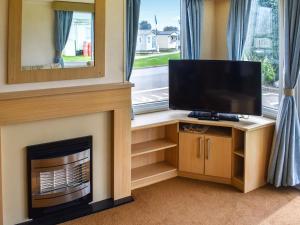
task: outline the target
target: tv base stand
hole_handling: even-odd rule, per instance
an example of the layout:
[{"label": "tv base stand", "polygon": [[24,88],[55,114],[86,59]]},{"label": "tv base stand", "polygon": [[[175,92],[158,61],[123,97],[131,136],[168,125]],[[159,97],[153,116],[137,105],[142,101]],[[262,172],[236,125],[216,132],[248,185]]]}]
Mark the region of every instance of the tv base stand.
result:
[{"label": "tv base stand", "polygon": [[227,121],[238,122],[240,121],[238,115],[232,114],[221,113],[213,112],[194,111],[193,111],[187,116],[190,118],[195,118],[201,120],[219,121]]},{"label": "tv base stand", "polygon": [[131,163],[132,189],[139,188],[178,176],[207,181],[228,184],[233,186],[245,193],[249,192],[263,186],[267,183],[266,178],[268,161],[271,150],[275,126],[275,121],[267,118],[251,116],[248,120],[241,118],[241,122],[207,121],[192,119],[187,117],[189,112],[169,110],[169,111],[145,114],[136,116],[132,123],[132,159]]}]

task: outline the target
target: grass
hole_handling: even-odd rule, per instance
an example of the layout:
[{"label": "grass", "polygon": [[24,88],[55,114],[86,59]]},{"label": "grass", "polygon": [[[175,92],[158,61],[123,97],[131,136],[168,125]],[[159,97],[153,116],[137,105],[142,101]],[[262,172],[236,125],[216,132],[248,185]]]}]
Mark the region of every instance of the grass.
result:
[{"label": "grass", "polygon": [[63,56],[64,61],[67,62],[86,62],[91,61],[91,57],[87,56],[88,57],[84,56]]},{"label": "grass", "polygon": [[162,55],[153,56],[145,58],[136,59],[134,65],[134,69],[139,69],[153,67],[164,66],[168,65],[169,60],[180,59],[180,53],[176,53],[172,54]]}]

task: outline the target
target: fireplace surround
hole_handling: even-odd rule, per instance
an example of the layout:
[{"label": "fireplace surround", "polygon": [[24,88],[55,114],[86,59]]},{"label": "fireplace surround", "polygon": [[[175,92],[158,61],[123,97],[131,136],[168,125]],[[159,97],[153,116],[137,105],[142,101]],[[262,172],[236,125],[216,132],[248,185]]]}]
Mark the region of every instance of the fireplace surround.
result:
[{"label": "fireplace surround", "polygon": [[92,175],[92,136],[78,138],[31,146],[27,146],[27,169],[28,191],[28,214],[30,219],[34,219],[42,217],[48,216],[59,211],[74,207],[83,207],[89,204],[93,199],[92,184],[93,180]]},{"label": "fireplace surround", "polygon": [[[8,93],[0,93],[0,100],[1,153],[3,157],[1,163],[1,172],[0,186],[2,190],[0,194],[1,199],[0,206],[0,224],[46,224],[58,224],[70,220],[124,204],[132,201],[131,192],[131,168],[130,164],[131,156],[130,152],[131,146],[131,90],[132,84],[128,83],[116,83],[114,84],[106,84],[86,86],[70,87]],[[13,158],[10,147],[15,147],[13,135],[7,132],[9,130],[19,129],[19,125],[32,124],[41,121],[49,121],[60,119],[77,117],[93,115],[97,113],[105,113],[111,113],[111,136],[105,140],[105,143],[111,143],[111,159],[107,159],[107,164],[111,164],[111,174],[106,176],[111,176],[111,184],[110,195],[106,189],[103,198],[98,194],[99,183],[93,185],[98,187],[94,191],[95,202],[91,203],[87,209],[74,212],[68,213],[46,220],[37,219],[33,221],[28,220],[27,214],[26,159],[26,155],[24,149],[29,143],[25,140],[26,145],[20,146],[16,145],[23,153],[18,154],[16,162]],[[105,173],[102,168],[101,171],[94,171],[94,180],[99,178],[99,174]],[[92,125],[92,131],[93,135],[99,135],[93,133],[93,129],[99,126],[103,127],[100,122]],[[66,134],[56,135],[58,140]],[[12,170],[14,178],[10,179],[10,170]],[[94,164],[97,168],[100,167],[98,160]],[[15,171],[14,163],[18,163]],[[12,193],[18,191],[16,196]],[[94,137],[98,144],[98,138]],[[5,136],[8,134],[13,136]],[[20,161],[24,156],[24,160]]]}]

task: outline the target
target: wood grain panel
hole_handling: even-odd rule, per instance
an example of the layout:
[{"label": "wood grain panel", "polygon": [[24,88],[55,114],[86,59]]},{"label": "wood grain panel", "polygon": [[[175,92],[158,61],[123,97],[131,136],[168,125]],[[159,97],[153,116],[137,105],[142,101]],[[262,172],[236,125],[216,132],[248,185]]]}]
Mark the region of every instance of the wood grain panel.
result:
[{"label": "wood grain panel", "polygon": [[177,146],[172,149],[168,150],[165,151],[165,160],[172,165],[177,168],[178,168],[179,152],[179,132],[178,134],[179,128],[179,124],[172,124],[166,126],[166,138],[177,144]]},{"label": "wood grain panel", "polygon": [[147,155],[142,155],[135,157],[132,158],[132,169],[148,165],[156,163],[165,161],[165,151],[163,150],[161,151],[156,152],[145,154]]},{"label": "wood grain panel", "polygon": [[275,127],[273,126],[262,129],[254,131],[250,131],[246,133],[246,138],[245,143],[246,147],[245,152],[245,179],[244,177],[245,187],[244,192],[246,193],[265,185],[266,183],[267,172],[272,145],[273,135],[274,137],[274,131]]},{"label": "wood grain panel", "polygon": [[165,137],[165,128],[164,126],[161,126],[153,128],[138,130],[140,131],[133,131],[132,134],[132,144],[134,144],[151,141],[153,140],[164,139]]},{"label": "wood grain panel", "polygon": [[206,151],[205,164],[205,175],[217,177],[219,177],[231,179],[231,172],[232,150],[232,140],[231,138],[223,137],[212,136],[206,135],[205,138]]},{"label": "wood grain panel", "polygon": [[113,156],[114,164],[113,162],[114,168],[114,183],[113,185],[114,189],[113,196],[114,200],[118,200],[127,197],[131,195],[131,133],[130,129],[131,119],[131,108],[127,107],[119,109],[114,111],[114,158]]},{"label": "wood grain panel", "polygon": [[8,83],[10,84],[39,82],[63,80],[80,79],[103,77],[105,74],[105,11],[106,0],[95,0],[95,48],[94,52],[95,56],[95,67],[78,68],[52,69],[22,71],[21,59],[22,23],[22,0],[9,0],[9,12],[8,35]]},{"label": "wood grain panel", "polygon": [[[5,125],[17,123],[29,122],[50,119],[95,113],[97,112],[112,111],[118,108],[131,107],[131,92],[130,88],[123,88],[121,89],[113,89],[102,91],[95,91],[77,92],[65,94],[57,94],[38,97],[20,98],[16,98],[8,100],[0,100],[0,125]],[[54,93],[56,92],[54,88]],[[130,130],[130,123],[129,128]]]},{"label": "wood grain panel", "polygon": [[204,164],[205,160],[204,161],[205,156],[204,149],[204,140],[205,140],[204,136],[199,134],[189,133],[180,132],[179,135],[179,170],[183,172],[187,172],[197,174],[204,174],[204,170],[205,166]]}]

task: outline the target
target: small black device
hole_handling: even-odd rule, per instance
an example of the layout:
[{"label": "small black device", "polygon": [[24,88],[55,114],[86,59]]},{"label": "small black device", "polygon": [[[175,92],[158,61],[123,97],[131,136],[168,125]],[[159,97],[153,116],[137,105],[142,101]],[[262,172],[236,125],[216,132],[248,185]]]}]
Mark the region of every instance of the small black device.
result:
[{"label": "small black device", "polygon": [[238,114],[261,116],[262,110],[261,63],[257,62],[236,61],[214,60],[169,60],[169,103],[170,109],[187,110],[195,111],[188,116],[195,118],[209,120],[220,120],[239,121]]}]

